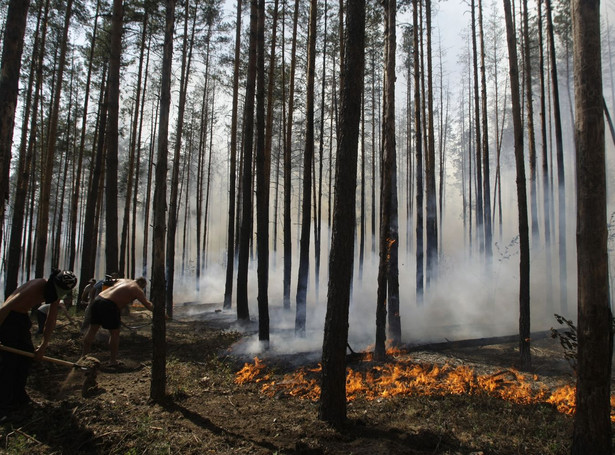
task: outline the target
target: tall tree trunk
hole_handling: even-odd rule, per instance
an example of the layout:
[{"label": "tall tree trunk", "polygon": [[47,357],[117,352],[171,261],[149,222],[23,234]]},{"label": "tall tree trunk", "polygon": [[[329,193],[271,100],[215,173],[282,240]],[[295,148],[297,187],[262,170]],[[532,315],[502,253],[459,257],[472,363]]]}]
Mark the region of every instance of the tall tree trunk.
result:
[{"label": "tall tree trunk", "polygon": [[323,69],[322,78],[320,112],[320,127],[319,136],[318,167],[319,171],[318,176],[318,191],[316,188],[316,171],[314,163],[314,235],[315,265],[314,269],[315,275],[315,298],[317,305],[319,300],[320,274],[321,252],[321,232],[322,210],[322,192],[323,170],[324,148],[324,128],[325,98],[326,73],[327,35],[327,23],[328,5],[326,0],[324,1],[324,12],[323,51],[322,49],[323,59],[322,63]]},{"label": "tall tree trunk", "polygon": [[264,66],[265,56],[264,36],[265,20],[265,0],[258,1],[257,50],[257,79],[256,102],[256,192],[257,216],[257,238],[258,266],[257,270],[258,292],[259,340],[268,346],[269,338],[269,310],[268,291],[269,269],[269,187],[270,161],[269,152],[266,148],[265,142],[265,70]]},{"label": "tall tree trunk", "polygon": [[382,164],[381,206],[380,215],[381,224],[380,229],[380,241],[376,319],[376,339],[374,351],[374,355],[377,360],[383,360],[385,356],[386,327],[387,305],[388,311],[389,335],[395,346],[401,342],[401,326],[399,312],[398,251],[399,242],[397,212],[397,181],[395,125],[395,84],[396,72],[395,68],[396,36],[396,0],[390,0],[385,3],[385,85],[383,135],[384,142]]},{"label": "tall tree trunk", "polygon": [[132,192],[133,182],[137,175],[134,170],[136,161],[136,157],[138,140],[138,126],[142,117],[140,108],[141,101],[142,81],[144,56],[148,23],[148,16],[147,11],[144,11],[143,20],[143,29],[141,37],[139,63],[138,67],[133,120],[132,124],[127,182],[126,197],[123,216],[119,255],[119,272],[121,276],[125,276],[127,250],[128,230],[130,216],[131,200],[133,196]]},{"label": "tall tree trunk", "polygon": [[322,377],[319,416],[321,420],[337,425],[342,424],[346,419],[346,349],[348,337],[348,317],[353,264],[354,249],[356,190],[356,174],[359,128],[363,87],[365,24],[365,0],[354,0],[348,3],[344,72],[340,133],[336,163],[335,194],[333,217],[332,242],[329,263],[329,274],[327,308],[325,323],[322,359]]},{"label": "tall tree trunk", "polygon": [[435,169],[436,168],[435,151],[434,113],[433,98],[433,81],[432,48],[431,0],[427,0],[425,4],[426,17],[427,55],[427,68],[423,70],[427,73],[427,116],[428,136],[425,173],[426,179],[426,238],[427,260],[427,284],[437,273],[438,247],[437,216],[437,203]]},{"label": "tall tree trunk", "polygon": [[307,293],[309,270],[309,252],[311,223],[311,195],[312,163],[314,156],[314,93],[317,16],[317,0],[311,0],[309,25],[308,46],[307,82],[306,91],[306,123],[303,177],[301,234],[300,239],[300,252],[296,304],[295,333],[300,336],[305,336]]},{"label": "tall tree trunk", "polygon": [[567,266],[566,237],[566,212],[565,189],[565,180],[561,115],[558,78],[557,73],[557,64],[551,7],[551,0],[546,0],[547,30],[549,41],[551,82],[553,102],[553,110],[555,129],[556,153],[558,184],[558,230],[559,252],[559,261],[560,301],[562,314],[566,314],[568,310],[567,299]]},{"label": "tall tree trunk", "polygon": [[534,119],[534,108],[532,82],[532,72],[530,46],[530,38],[527,0],[523,0],[522,4],[523,8],[523,33],[524,37],[523,41],[524,47],[524,73],[525,85],[528,138],[529,166],[530,174],[530,203],[532,242],[535,246],[539,241],[539,230],[537,200],[536,163],[536,153]]},{"label": "tall tree trunk", "polygon": [[[14,199],[5,284],[5,299],[17,288],[20,265],[20,258],[22,251],[22,242],[25,210],[34,153],[34,138],[36,134],[40,88],[42,83],[43,51],[46,38],[46,16],[42,21],[43,9],[40,9],[38,15],[30,71],[28,87],[24,111],[17,174],[17,181]],[[48,12],[49,0],[44,8],[45,16]],[[30,139],[28,142],[28,121],[30,121]]]},{"label": "tall tree trunk", "polygon": [[482,157],[481,153],[482,147],[481,131],[479,86],[478,63],[478,56],[476,36],[476,18],[475,20],[476,11],[475,0],[471,0],[472,32],[472,51],[473,73],[474,101],[474,123],[476,139],[475,146],[476,159],[475,163],[476,179],[476,231],[480,254],[484,253],[484,220],[482,162]]},{"label": "tall tree trunk", "polygon": [[544,236],[547,282],[546,308],[545,313],[549,315],[553,314],[552,287],[552,267],[551,244],[551,205],[553,197],[552,188],[549,182],[549,173],[547,137],[547,123],[546,100],[545,75],[545,69],[542,8],[543,0],[539,0],[537,4],[538,8],[537,21],[539,48],[539,64],[540,86],[540,109],[542,148],[542,159],[541,163],[543,188],[543,202]]},{"label": "tall tree trunk", "polygon": [[[173,300],[175,265],[175,249],[179,199],[178,193],[180,160],[187,91],[189,81],[196,21],[196,10],[194,14],[190,37],[188,37],[188,25],[190,13],[189,1],[185,1],[184,37],[182,48],[182,56],[179,98],[177,118],[176,139],[175,139],[170,193],[166,245],[166,310],[169,317],[173,317]],[[209,42],[211,27],[209,23],[206,41]]]},{"label": "tall tree trunk", "polygon": [[525,183],[525,167],[524,162],[523,131],[521,115],[521,99],[519,86],[518,63],[516,44],[516,35],[512,20],[510,0],[504,0],[504,4],[508,46],[511,90],[511,100],[513,116],[514,138],[517,190],[520,251],[520,277],[519,300],[520,309],[519,326],[519,342],[520,362],[522,369],[528,370],[531,366],[530,340],[530,272],[529,237],[528,225],[527,198]]},{"label": "tall tree trunk", "polygon": [[[15,114],[17,102],[19,81],[26,23],[30,0],[10,0],[8,8],[4,33],[1,68],[0,69],[0,184],[0,221],[4,221],[6,202],[9,197],[9,180],[11,153]],[[5,223],[0,223],[0,242],[2,238],[2,227]]]},{"label": "tall tree trunk", "polygon": [[299,0],[295,0],[295,4],[293,16],[292,46],[291,55],[291,62],[289,88],[287,126],[284,156],[284,214],[283,237],[284,260],[283,283],[283,305],[285,309],[290,309],[290,295],[292,256],[291,221],[291,200],[292,194],[291,171],[292,135],[294,104],[294,99],[296,59],[296,52],[297,30],[299,6]]},{"label": "tall tree trunk", "polygon": [[607,204],[605,154],[605,136],[603,110],[600,21],[600,0],[572,0],[574,60],[575,98],[575,133],[577,176],[577,250],[578,304],[578,354],[576,406],[571,454],[610,454],[612,450],[610,411],[610,389],[613,342],[612,319],[609,303]]},{"label": "tall tree trunk", "polygon": [[105,192],[105,264],[107,273],[118,272],[118,184],[119,122],[120,72],[121,60],[123,25],[123,0],[113,0],[113,14],[112,12],[109,64],[109,92],[107,128],[105,145],[107,149],[105,162],[106,166],[105,175],[106,179]]},{"label": "tall tree trunk", "polygon": [[488,124],[487,91],[487,87],[485,65],[485,50],[483,24],[483,15],[482,0],[478,0],[478,18],[480,41],[480,62],[481,84],[481,95],[482,109],[481,107],[482,121],[481,125],[482,131],[482,142],[481,146],[483,169],[483,215],[486,260],[490,262],[492,258],[492,235],[491,212],[490,183],[489,146]]},{"label": "tall tree trunk", "polygon": [[[142,275],[145,277],[152,275],[148,272],[148,250],[150,225],[149,221],[150,217],[151,195],[151,191],[153,176],[155,144],[155,141],[151,141],[150,145],[148,165],[148,172],[144,208],[144,232],[143,243],[142,266]],[[156,121],[159,117],[160,101],[160,97],[156,97],[155,115],[152,116],[151,128],[152,130],[152,137],[155,137],[157,133],[157,128]]]},{"label": "tall tree trunk", "polygon": [[86,206],[83,225],[83,242],[81,262],[80,279],[81,282],[86,282],[94,276],[97,247],[96,235],[98,227],[96,216],[99,196],[103,193],[100,190],[102,180],[104,153],[104,132],[106,128],[107,110],[107,99],[108,85],[106,81],[107,67],[105,66],[103,70],[99,99],[98,117],[97,121],[98,125],[97,138],[93,161],[91,183],[88,190],[86,201]]},{"label": "tall tree trunk", "polygon": [[418,305],[422,305],[424,292],[424,258],[423,235],[423,213],[424,209],[423,202],[423,158],[422,153],[423,147],[420,88],[421,87],[420,78],[419,49],[419,31],[418,0],[413,0],[413,30],[414,46],[413,50],[414,72],[414,82],[415,136],[416,164],[416,300]]},{"label": "tall tree trunk", "polygon": [[235,260],[235,216],[236,182],[237,141],[238,105],[239,93],[238,95],[239,79],[240,49],[241,33],[241,0],[237,0],[236,30],[235,41],[234,71],[233,76],[233,94],[231,120],[230,155],[229,190],[228,224],[227,237],[227,253],[226,274],[224,300],[223,308],[230,309],[232,302],[233,279]]},{"label": "tall tree trunk", "polygon": [[250,37],[248,71],[244,109],[243,134],[243,164],[242,187],[242,214],[240,230],[237,287],[237,317],[240,322],[248,322],[250,318],[248,302],[248,273],[250,246],[250,241],[252,234],[252,153],[253,144],[255,87],[257,67],[257,42],[258,0],[251,0],[250,21]]},{"label": "tall tree trunk", "polygon": [[[45,171],[42,172],[38,218],[37,217],[36,266],[35,273],[38,278],[44,275],[48,233],[50,196],[56,145],[59,113],[63,79],[68,41],[68,33],[72,11],[73,0],[68,0],[65,13],[65,20],[58,64],[57,78],[55,83],[53,99],[50,115],[49,133],[46,153],[45,158]],[[57,266],[57,264],[52,264],[52,267]]]},{"label": "tall tree trunk", "polygon": [[[84,97],[83,113],[81,121],[81,130],[80,141],[77,160],[76,179],[73,193],[71,201],[70,232],[69,236],[70,242],[70,254],[68,266],[71,270],[74,266],[77,252],[77,237],[76,239],[80,195],[82,191],[81,185],[83,158],[85,150],[85,143],[87,126],[87,122],[91,83],[91,77],[94,60],[94,52],[98,29],[98,20],[100,9],[100,0],[96,1],[96,11],[94,19],[94,26],[90,43],[89,55]],[[82,277],[79,281],[79,291],[78,296],[82,296],[83,290],[89,281],[89,277]]]},{"label": "tall tree trunk", "polygon": [[167,168],[169,116],[171,96],[171,74],[173,51],[173,42],[176,0],[166,0],[165,34],[161,77],[160,110],[154,198],[153,211],[154,224],[152,240],[153,259],[152,264],[152,302],[154,306],[152,332],[153,353],[152,364],[152,377],[150,389],[150,399],[157,401],[162,400],[166,393],[166,332],[165,309],[166,294],[165,271],[165,247],[167,175]]}]

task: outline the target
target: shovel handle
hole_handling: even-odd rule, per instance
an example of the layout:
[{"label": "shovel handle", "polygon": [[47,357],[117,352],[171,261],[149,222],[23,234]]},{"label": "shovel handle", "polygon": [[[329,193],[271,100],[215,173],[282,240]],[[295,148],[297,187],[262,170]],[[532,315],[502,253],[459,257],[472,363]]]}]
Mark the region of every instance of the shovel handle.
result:
[{"label": "shovel handle", "polygon": [[[0,344],[0,350],[32,358],[34,358],[34,353],[7,346]],[[63,366],[76,367],[78,364],[60,359],[44,356],[43,355],[42,360],[43,360],[58,364]]]}]

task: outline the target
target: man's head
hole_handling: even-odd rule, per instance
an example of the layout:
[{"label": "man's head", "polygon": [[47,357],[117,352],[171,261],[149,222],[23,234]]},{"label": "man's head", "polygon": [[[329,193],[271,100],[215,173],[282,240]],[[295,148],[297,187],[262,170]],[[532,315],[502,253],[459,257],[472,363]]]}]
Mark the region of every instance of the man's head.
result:
[{"label": "man's head", "polygon": [[65,298],[77,284],[77,279],[72,271],[53,270],[48,280],[45,295],[45,299],[48,303]]},{"label": "man's head", "polygon": [[140,277],[135,280],[135,281],[137,284],[141,289],[145,289],[146,285],[147,285],[147,281],[145,277]]}]

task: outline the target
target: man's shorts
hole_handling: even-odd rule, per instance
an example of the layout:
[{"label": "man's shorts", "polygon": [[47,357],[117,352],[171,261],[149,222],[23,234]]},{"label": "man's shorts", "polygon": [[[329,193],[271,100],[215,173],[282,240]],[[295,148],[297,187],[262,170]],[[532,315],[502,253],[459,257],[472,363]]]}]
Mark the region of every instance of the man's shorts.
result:
[{"label": "man's shorts", "polygon": [[95,325],[100,325],[105,329],[112,330],[120,328],[120,311],[116,304],[113,301],[97,296],[94,301],[91,310],[92,311],[90,324]]}]

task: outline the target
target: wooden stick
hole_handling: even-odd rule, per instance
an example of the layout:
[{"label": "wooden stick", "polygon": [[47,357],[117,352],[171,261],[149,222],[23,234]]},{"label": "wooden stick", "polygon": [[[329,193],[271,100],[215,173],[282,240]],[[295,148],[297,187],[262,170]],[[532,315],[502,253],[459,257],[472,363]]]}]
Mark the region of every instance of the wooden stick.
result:
[{"label": "wooden stick", "polygon": [[[34,353],[7,346],[0,344],[0,350],[1,350],[28,357],[34,358]],[[65,366],[75,367],[82,368],[81,366],[76,363],[60,359],[44,356],[43,355],[42,360],[48,361],[54,363]]]}]

